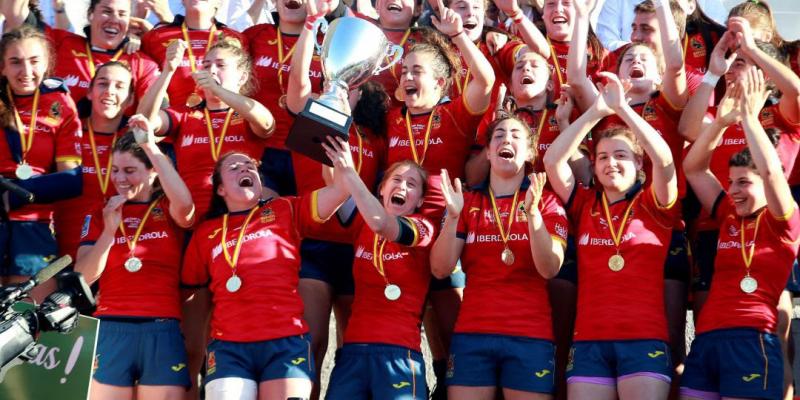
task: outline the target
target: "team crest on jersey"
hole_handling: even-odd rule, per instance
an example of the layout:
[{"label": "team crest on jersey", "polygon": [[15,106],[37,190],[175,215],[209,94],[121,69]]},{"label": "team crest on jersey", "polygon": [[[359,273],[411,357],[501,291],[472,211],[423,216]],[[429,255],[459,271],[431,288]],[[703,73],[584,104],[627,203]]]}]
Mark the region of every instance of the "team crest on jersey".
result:
[{"label": "team crest on jersey", "polygon": [[559,129],[555,115],[553,114],[552,116],[551,114],[548,120],[549,127],[548,130],[552,131],[557,130]]},{"label": "team crest on jersey", "polygon": [[82,226],[80,238],[83,239],[87,237],[89,232],[92,216],[90,215],[86,215]]},{"label": "team crest on jersey", "polygon": [[701,42],[700,44],[700,41],[693,37],[693,38],[690,39],[690,44],[693,49],[703,49],[703,46]]},{"label": "team crest on jersey", "polygon": [[515,222],[527,222],[527,213],[525,212],[525,208],[524,204],[519,204],[517,208],[517,211],[515,217]]},{"label": "team crest on jersey", "polygon": [[260,218],[261,222],[264,223],[271,223],[275,221],[276,217],[274,213],[271,208],[264,208],[261,213]]},{"label": "team crest on jersey", "polygon": [[734,225],[732,224],[728,226],[728,235],[734,237],[739,236],[739,229]]},{"label": "team crest on jersey", "polygon": [[51,105],[51,106],[49,110],[49,116],[50,118],[58,120],[61,116],[61,109],[62,105],[59,101],[54,101]]},{"label": "team crest on jersey", "polygon": [[155,207],[151,212],[152,217],[154,221],[164,221],[165,219],[165,215],[163,209],[160,207]]},{"label": "team crest on jersey", "polygon": [[645,120],[648,121],[653,121],[657,119],[656,111],[654,106],[648,102],[644,107],[642,115]]},{"label": "team crest on jersey", "polygon": [[441,117],[439,113],[436,113],[434,110],[432,125],[432,129],[439,129],[441,125]]}]

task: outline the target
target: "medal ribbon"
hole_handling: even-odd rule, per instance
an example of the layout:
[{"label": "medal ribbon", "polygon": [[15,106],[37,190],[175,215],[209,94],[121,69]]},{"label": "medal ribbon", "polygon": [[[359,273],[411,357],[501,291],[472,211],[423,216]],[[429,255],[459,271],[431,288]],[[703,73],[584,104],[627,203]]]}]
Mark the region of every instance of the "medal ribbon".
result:
[{"label": "medal ribbon", "polygon": [[[96,67],[93,58],[92,51],[90,47],[88,40],[86,43],[86,52],[88,60],[90,76],[92,78],[94,78],[96,71]],[[116,61],[123,53],[123,49],[119,49],[115,55],[111,58],[110,62]]]},{"label": "medal ribbon", "polygon": [[135,254],[135,250],[138,240],[138,239],[141,234],[146,221],[154,208],[161,198],[161,195],[158,198],[152,201],[147,210],[136,229],[133,239],[129,240],[127,235],[125,231],[124,223],[124,219],[120,223],[119,228],[125,239],[127,244],[130,251],[130,255],[132,258]]},{"label": "medal ribbon", "polygon": [[[191,42],[188,33],[188,29],[185,22],[181,25],[181,29],[183,36],[184,40],[187,44],[186,52],[190,62],[190,67],[192,72],[196,72],[196,59],[193,53]],[[205,52],[206,54],[212,45],[214,37],[217,32],[216,25],[212,25],[209,31]]]},{"label": "medal ribbon", "polygon": [[235,247],[233,257],[229,254],[226,244],[227,236],[227,223],[229,214],[224,214],[223,219],[221,239],[221,245],[225,259],[233,271],[233,275],[237,275],[235,273],[243,241],[243,237],[245,233],[247,226],[255,213],[261,207],[257,205],[250,211],[241,228],[235,244]]},{"label": "medal ribbon", "polygon": [[17,128],[21,145],[21,158],[20,163],[25,163],[25,158],[27,154],[32,147],[35,135],[35,128],[38,111],[38,107],[40,92],[38,88],[35,91],[33,100],[31,120],[28,127],[28,133],[24,135],[24,126],[19,111],[15,105],[12,92],[9,86],[6,87],[7,94],[13,108],[15,121]]},{"label": "medal ribbon", "polygon": [[378,273],[384,280],[387,286],[390,284],[386,276],[382,257],[385,245],[387,241],[381,237],[379,240],[379,235],[374,233],[373,252],[373,265]]},{"label": "medal ribbon", "polygon": [[104,195],[106,194],[110,179],[110,174],[112,162],[111,152],[117,140],[117,134],[114,133],[111,145],[108,150],[108,154],[109,152],[105,176],[103,175],[95,140],[93,127],[90,119],[87,125],[89,134],[89,138],[96,174],[101,190]]},{"label": "medal ribbon", "polygon": [[463,81],[458,79],[458,77],[455,78],[456,83],[459,95],[463,95],[463,91],[468,83],[470,79],[470,77],[471,71],[469,67],[465,76],[463,80]]},{"label": "medal ribbon", "polygon": [[277,40],[277,49],[279,62],[278,69],[278,74],[277,72],[279,87],[282,95],[286,95],[286,90],[283,84],[283,69],[282,67],[287,60],[292,56],[295,50],[296,42],[289,51],[284,58],[283,51],[283,43],[281,30],[278,27]]},{"label": "medal ribbon", "polygon": [[515,191],[509,213],[508,230],[504,230],[500,213],[496,203],[496,199],[492,189],[489,188],[490,199],[495,220],[496,225],[500,233],[503,242],[506,248],[510,236],[512,223],[514,219],[518,200],[519,188]]},{"label": "medal ribbon", "polygon": [[756,247],[755,243],[757,236],[759,225],[764,212],[763,211],[756,217],[753,239],[753,244],[748,251],[745,251],[746,244],[745,237],[745,229],[746,227],[744,218],[742,218],[740,231],[741,249],[742,257],[745,264],[746,270],[746,275],[749,276],[750,274],[750,268],[754,254],[755,248]]},{"label": "medal ribbon", "polygon": [[619,229],[615,229],[609,209],[607,197],[603,191],[602,196],[602,202],[609,230],[618,253],[625,228],[631,209],[641,193],[638,193],[629,204],[624,213]]},{"label": "medal ribbon", "polygon": [[[410,29],[411,28],[407,29],[401,41],[398,45],[403,48],[410,34]],[[397,65],[393,65],[391,69],[390,67],[390,72],[395,80],[399,83],[399,79],[397,75],[396,70]],[[388,56],[385,56],[385,62],[388,62],[387,63],[391,61]]]},{"label": "medal ribbon", "polygon": [[410,112],[406,111],[405,118],[406,125],[410,143],[409,144],[412,154],[414,160],[418,165],[422,166],[428,149],[429,141],[433,118],[436,110],[434,106],[429,117],[425,134],[424,138],[423,149],[421,157],[419,157],[417,152],[416,145],[414,139],[410,117]]},{"label": "medal ribbon", "polygon": [[552,44],[549,37],[545,37],[550,48],[552,62],[558,78],[559,84],[563,85],[564,83],[563,78],[561,72],[560,64],[559,64],[557,55],[553,45]]},{"label": "medal ribbon", "polygon": [[219,143],[215,145],[215,137],[210,114],[207,107],[203,109],[209,138],[209,145],[211,150],[212,158],[215,162],[219,158],[226,134],[233,112],[233,108],[228,109],[219,139]]}]

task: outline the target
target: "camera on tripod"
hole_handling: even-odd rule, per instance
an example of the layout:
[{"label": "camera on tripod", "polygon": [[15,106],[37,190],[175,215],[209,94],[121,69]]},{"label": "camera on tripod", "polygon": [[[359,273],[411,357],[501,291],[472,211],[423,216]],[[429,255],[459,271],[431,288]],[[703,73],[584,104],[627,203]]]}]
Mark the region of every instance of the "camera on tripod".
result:
[{"label": "camera on tripod", "polygon": [[61,333],[69,333],[76,327],[80,312],[89,312],[96,304],[92,292],[80,273],[69,271],[56,275],[58,290],[49,295],[41,304],[30,310],[16,311],[12,307],[28,295],[33,288],[52,277],[70,264],[72,260],[70,256],[63,256],[42,270],[29,280],[20,284],[0,288],[0,368],[19,356],[28,360],[35,357],[35,342],[40,332],[55,331]]}]

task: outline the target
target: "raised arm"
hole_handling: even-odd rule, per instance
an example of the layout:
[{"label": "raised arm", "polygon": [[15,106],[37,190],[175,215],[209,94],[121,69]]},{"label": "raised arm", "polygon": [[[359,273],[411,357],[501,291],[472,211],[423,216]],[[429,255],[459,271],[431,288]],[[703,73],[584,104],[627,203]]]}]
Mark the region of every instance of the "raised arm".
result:
[{"label": "raised arm", "polygon": [[[291,59],[291,66],[287,89],[287,107],[292,113],[299,114],[304,108],[307,100],[313,91],[312,83],[309,77],[310,68],[314,53],[314,46],[316,39],[313,21],[322,17],[317,17],[314,1],[308,1],[306,7],[308,17],[306,22],[295,45],[295,49]],[[322,13],[326,13],[325,8]]]},{"label": "raised arm", "polygon": [[170,159],[162,153],[147,119],[141,115],[134,115],[129,119],[128,126],[136,131],[140,130],[140,134],[136,136],[137,142],[144,151],[156,171],[161,187],[169,201],[169,209],[170,215],[177,225],[183,228],[187,228],[193,225],[195,208],[190,191],[175,169]]},{"label": "raised arm", "polygon": [[465,243],[464,239],[456,237],[458,221],[464,204],[462,185],[458,177],[452,184],[446,170],[441,170],[442,191],[446,204],[446,215],[444,219],[442,228],[431,249],[430,257],[431,271],[435,277],[442,279],[450,275],[453,271],[462,252]]},{"label": "raised arm", "polygon": [[484,55],[465,33],[460,15],[454,11],[444,6],[442,0],[438,0],[441,17],[433,16],[432,21],[437,30],[450,37],[453,43],[457,47],[470,70],[472,78],[467,84],[462,95],[469,110],[475,113],[484,113],[490,105],[492,88],[495,81],[495,76],[491,65]]},{"label": "raised arm", "polygon": [[683,108],[688,100],[688,92],[681,37],[680,36],[670,8],[670,0],[655,0],[655,12],[660,28],[660,38],[662,51],[665,64],[665,72],[662,81],[662,91],[670,103],[676,107]]},{"label": "raised arm", "polygon": [[691,142],[697,140],[703,130],[711,123],[710,119],[705,118],[709,103],[718,81],[727,71],[730,66],[736,58],[737,54],[734,52],[726,58],[726,53],[730,50],[734,50],[736,46],[735,39],[732,33],[726,31],[722,36],[712,52],[708,68],[701,85],[694,94],[689,99],[683,111],[679,122],[678,129],[681,135]]},{"label": "raised arm", "polygon": [[587,72],[588,57],[587,56],[588,48],[587,44],[588,40],[590,14],[596,0],[577,0],[573,3],[575,10],[575,20],[573,23],[573,32],[568,53],[567,70],[567,81],[572,89],[572,95],[580,110],[587,110],[594,101],[597,96],[597,91],[588,77]]},{"label": "raised arm", "polygon": [[522,10],[519,6],[517,0],[494,0],[495,5],[505,14],[509,17],[516,27],[518,35],[522,38],[524,42],[531,50],[536,52],[547,58],[551,57],[550,47],[545,37],[533,23],[524,14]]},{"label": "raised arm", "polygon": [[731,82],[727,87],[726,93],[718,105],[716,117],[713,121],[705,125],[683,160],[683,171],[686,178],[705,211],[711,212],[719,194],[723,189],[722,185],[710,169],[712,153],[720,142],[725,131],[731,124],[737,123],[740,119],[740,114],[738,104],[738,99],[741,94],[740,84]]},{"label": "raised arm", "polygon": [[142,115],[149,120],[149,125],[157,135],[162,135],[166,133],[168,125],[164,123],[166,114],[160,114],[159,109],[166,96],[167,89],[174,74],[183,59],[187,46],[186,42],[180,39],[172,42],[167,48],[164,62],[161,73],[157,79],[150,88],[140,100],[137,109],[137,113]]},{"label": "raised arm", "polygon": [[759,114],[768,94],[764,74],[760,71],[751,68],[742,83],[743,94],[738,101],[742,112],[742,124],[753,161],[759,174],[763,180],[767,207],[772,215],[778,218],[786,218],[794,209],[794,202],[789,185],[784,175],[782,165],[776,150],[769,139],[759,120]]},{"label": "raised arm", "polygon": [[198,87],[202,88],[209,91],[230,107],[247,121],[249,126],[254,134],[262,138],[267,138],[271,136],[275,129],[275,120],[271,112],[259,102],[241,94],[227,89],[221,86],[213,77],[209,71],[204,69],[191,73]]},{"label": "raised arm", "polygon": [[606,81],[606,85],[600,85],[600,93],[603,100],[620,118],[632,131],[652,163],[652,185],[657,200],[660,205],[665,206],[673,204],[678,194],[676,169],[670,148],[666,142],[656,130],[635,111],[627,103],[622,83],[616,75],[606,72],[599,73]]},{"label": "raised arm", "polygon": [[800,123],[800,78],[786,65],[762,51],[756,44],[748,20],[741,17],[735,17],[730,19],[728,26],[730,31],[734,33],[740,46],[740,52],[748,57],[758,66],[781,93],[779,108],[782,115],[791,123]]},{"label": "raised arm", "polygon": [[551,279],[557,275],[563,262],[564,256],[564,248],[562,243],[553,239],[553,237],[545,225],[539,207],[543,190],[546,185],[547,178],[545,173],[539,172],[531,175],[531,183],[526,194],[525,207],[528,217],[529,244],[535,266],[540,275],[546,279]]}]

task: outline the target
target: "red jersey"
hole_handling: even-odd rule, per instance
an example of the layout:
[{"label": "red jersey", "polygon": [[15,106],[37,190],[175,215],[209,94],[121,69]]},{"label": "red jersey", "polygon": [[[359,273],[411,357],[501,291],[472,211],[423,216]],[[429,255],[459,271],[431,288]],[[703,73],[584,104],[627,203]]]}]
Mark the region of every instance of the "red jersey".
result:
[{"label": "red jersey", "polygon": [[[281,34],[277,25],[261,24],[246,29],[243,34],[249,42],[249,50],[253,63],[253,74],[258,86],[252,97],[268,108],[275,118],[276,124],[275,132],[267,141],[267,147],[286,150],[285,142],[295,117],[282,106],[281,97],[286,94],[291,66],[291,58],[299,35]],[[310,66],[309,77],[311,81],[312,88],[321,88],[323,76],[319,56],[314,55]]]},{"label": "red jersey", "polygon": [[[706,73],[708,60],[710,54],[718,42],[721,35],[717,30],[708,29],[708,36],[711,42],[707,44],[703,37],[703,33],[692,28],[692,26],[687,26],[687,30],[692,30],[692,32],[687,32],[683,40],[683,47],[684,61],[686,65],[698,71],[701,75]],[[719,29],[725,29],[720,27]]]},{"label": "red jersey", "polygon": [[[414,215],[398,217],[401,227],[401,234],[397,241],[389,241],[372,232],[359,213],[353,224],[340,237],[349,236],[348,241],[354,245],[355,251],[353,270],[355,289],[352,311],[344,336],[344,343],[376,343],[396,345],[420,351],[420,327],[430,279],[429,256],[429,248],[434,238],[434,227],[430,221],[421,215]],[[397,285],[401,290],[401,296],[392,302],[384,294],[387,284]],[[381,255],[382,263],[376,267],[375,252]],[[383,267],[384,275],[379,274],[380,265]],[[343,229],[337,224],[338,228],[334,228],[328,232]]]},{"label": "red jersey", "polygon": [[[181,277],[183,284],[190,286],[208,286],[213,296],[213,308],[211,324],[211,337],[222,340],[238,342],[254,342],[304,334],[309,330],[303,318],[303,303],[297,291],[299,280],[300,257],[299,252],[301,239],[320,222],[315,210],[316,191],[306,196],[271,199],[258,207],[246,227],[241,229],[251,210],[228,214],[227,237],[222,238],[223,218],[216,218],[202,222],[194,233],[185,254]],[[223,253],[222,240],[232,258],[238,237],[242,237],[240,256],[236,265],[236,275],[241,278],[241,287],[235,292],[228,291],[225,284],[233,272]],[[246,230],[240,236],[240,229]]]},{"label": "red jersey", "polygon": [[[759,120],[765,129],[773,128],[777,130],[779,136],[777,151],[785,172],[789,177],[789,184],[797,184],[800,177],[798,169],[800,163],[795,163],[800,145],[800,124],[792,124],[783,117],[777,104],[771,104],[764,107],[759,114]],[[745,132],[741,125],[737,123],[728,127],[723,134],[722,138],[713,151],[710,164],[710,170],[726,188],[729,180],[729,161],[732,156],[747,147]],[[709,217],[708,212],[702,211],[698,223],[698,230],[712,230],[718,227],[714,219]],[[706,117],[713,119],[716,114],[716,107],[709,107]]]},{"label": "red jersey", "polygon": [[[652,187],[635,188],[626,195],[626,200],[617,202],[608,206],[614,229],[619,230],[624,220],[625,211],[630,207],[630,214],[623,228],[618,252],[604,210],[601,192],[577,186],[568,210],[575,232],[577,249],[578,273],[585,284],[579,285],[576,322],[574,334],[574,341],[654,339],[666,341],[668,337],[666,320],[664,312],[664,264],[671,237],[675,209],[674,204],[664,208],[658,205]],[[624,267],[616,272],[609,268],[609,258],[619,253],[624,259]]]},{"label": "red jersey", "polygon": [[[660,134],[670,148],[678,176],[678,184],[679,194],[681,198],[685,195],[686,187],[685,177],[682,171],[683,152],[685,141],[678,131],[678,124],[682,110],[672,105],[666,97],[660,92],[655,92],[648,101],[642,104],[633,105],[632,108]],[[610,115],[599,122],[595,130],[599,132],[617,126],[628,127],[617,115]],[[652,170],[652,164],[649,157],[645,157],[643,168],[649,181]]]},{"label": "red jersey", "polygon": [[[476,45],[483,55],[489,61],[495,75],[495,81],[492,90],[492,98],[491,103],[494,104],[496,99],[499,86],[508,82],[516,62],[516,57],[519,52],[526,45],[517,39],[512,38],[505,46],[492,55],[483,38]],[[454,86],[451,89],[452,97],[462,96],[467,84],[474,78],[463,55],[456,49],[461,59],[461,70],[455,78]]]},{"label": "red jersey", "polygon": [[[508,267],[499,260],[505,247],[496,221],[490,197],[486,188],[466,194],[463,208],[458,223],[457,236],[466,241],[461,256],[461,264],[469,282],[464,291],[464,297],[459,313],[455,331],[461,333],[499,334],[553,340],[550,303],[547,288],[547,280],[541,276],[535,267],[531,251],[527,215],[523,207],[525,192],[529,183],[526,179],[519,191],[517,207],[512,210],[513,196],[508,196],[496,198],[497,208],[504,230],[508,228],[508,220],[512,214],[513,220],[508,238],[508,248],[514,253],[514,263]],[[566,214],[558,199],[549,191],[545,191],[539,206],[544,223],[554,240],[566,245],[568,224]]]},{"label": "red jersey", "polygon": [[[383,139],[375,136],[368,129],[358,127],[352,122],[349,137],[349,145],[356,170],[367,187],[371,189],[376,186],[378,173],[385,160],[385,144]],[[304,194],[326,186],[322,177],[322,164],[299,153],[292,153],[292,161],[298,194]]]},{"label": "red jersey", "polygon": [[[169,214],[169,202],[165,197],[154,201],[152,210],[147,215],[151,202],[126,202],[122,208],[122,223],[125,228],[124,235],[121,229],[116,230],[113,244],[109,253],[104,270],[99,280],[100,291],[97,297],[98,304],[95,316],[172,318],[181,319],[181,307],[179,283],[181,256],[185,232],[175,224]],[[101,207],[91,214],[85,216],[80,242],[81,246],[94,245],[104,229],[104,224]],[[141,270],[134,272],[129,272],[124,265],[132,253],[128,244],[139,231],[133,255],[141,260]],[[144,225],[138,230],[144,218]]]},{"label": "red jersey", "polygon": [[[212,148],[205,116],[204,108],[190,108],[183,106],[165,109],[168,116],[169,135],[174,139],[178,171],[192,194],[198,216],[203,219],[209,207],[212,195],[212,184],[211,180],[216,161],[212,155]],[[244,153],[257,160],[261,157],[266,141],[253,133],[247,121],[232,109],[221,110],[209,111],[214,137],[214,143],[221,146],[218,157],[232,151]],[[222,139],[221,137],[230,110],[230,121]]]},{"label": "red jersey", "polygon": [[[167,48],[175,40],[186,40],[184,36],[183,23],[185,18],[181,15],[177,15],[172,23],[161,25],[143,35],[141,47],[142,51],[154,60],[160,66],[164,64]],[[220,35],[236,38],[241,42],[243,48],[247,50],[247,44],[244,36],[240,33],[228,28],[223,23],[215,22],[215,26],[210,30],[195,30],[186,28],[185,30],[192,53],[195,59],[196,70],[202,69],[202,62],[207,50]],[[189,50],[187,50],[170,83],[167,92],[170,104],[174,106],[185,105],[189,94],[196,93],[202,97],[202,92],[197,88],[191,75],[192,71],[189,58]]]},{"label": "red jersey", "polygon": [[[91,81],[97,68],[101,65],[110,61],[116,60],[126,64],[131,68],[135,96],[134,100],[143,97],[159,75],[159,66],[148,56],[140,52],[129,54],[124,51],[125,41],[117,49],[107,50],[92,48],[88,39],[64,30],[46,28],[46,34],[53,44],[58,62],[54,64],[54,75],[63,79],[65,83],[69,88],[71,97],[76,103],[86,95]],[[135,110],[136,102],[129,109]]]},{"label": "red jersey", "polygon": [[[560,94],[561,86],[567,83],[567,63],[570,43],[552,40],[547,38],[550,47],[551,55],[548,62],[553,72],[551,79],[554,85],[553,94],[553,99],[559,98]],[[593,51],[591,47],[587,47],[589,60],[587,66],[587,74],[590,80],[595,81],[596,73],[602,71],[612,71],[616,72],[616,65],[612,63],[613,59],[603,54],[593,57]]]},{"label": "red jersey", "polygon": [[[94,132],[93,137],[88,130],[88,125],[84,124],[83,136],[81,141],[82,159],[82,177],[83,187],[81,196],[57,203],[55,214],[55,225],[60,253],[75,256],[80,242],[78,229],[80,229],[86,210],[102,209],[108,197],[118,194],[110,178],[110,161],[113,144],[118,137],[125,133],[127,122],[123,119],[118,132],[112,133]],[[94,147],[92,143],[92,136],[94,140]],[[99,162],[99,167],[95,162]],[[101,187],[105,185],[105,190]]]},{"label": "red jersey", "polygon": [[[736,213],[730,196],[720,197],[714,216],[721,227],[717,246],[713,281],[708,298],[699,316],[697,328],[697,334],[719,329],[734,328],[752,328],[764,332],[775,332],[777,323],[777,305],[781,294],[784,289],[797,253],[800,234],[800,215],[796,206],[786,217],[775,217],[767,209],[762,209],[756,217],[740,218]],[[745,250],[753,249],[749,275],[757,281],[757,290],[752,293],[744,293],[740,288],[740,281],[747,275],[747,268],[743,257],[742,236],[745,236]]]},{"label": "red jersey", "polygon": [[[59,79],[45,79],[39,89],[39,93],[33,137],[29,139],[30,125],[33,118],[32,111],[36,95],[14,96],[13,103],[19,114],[26,143],[30,145],[30,151],[23,152],[21,137],[15,123],[13,128],[6,128],[5,140],[0,140],[0,174],[7,178],[16,179],[15,171],[22,158],[31,167],[36,175],[56,172],[56,162],[81,162],[81,123],[78,117],[75,105],[66,88]],[[52,218],[53,204],[31,204],[9,212],[9,219],[17,221],[48,221]]]},{"label": "red jersey", "polygon": [[[387,115],[387,138],[388,142],[387,165],[404,160],[416,160],[429,174],[426,205],[422,206],[427,210],[424,214],[433,220],[438,221],[444,208],[444,201],[441,195],[440,176],[441,169],[446,169],[451,178],[464,177],[464,168],[475,138],[475,132],[483,114],[474,112],[467,107],[464,98],[460,97],[451,101],[443,102],[436,106],[432,112],[418,115],[407,115],[405,108],[392,108]],[[410,136],[414,139],[414,146],[412,151]],[[426,134],[429,124],[430,128],[429,135]],[[410,123],[410,133],[407,118]]]}]

